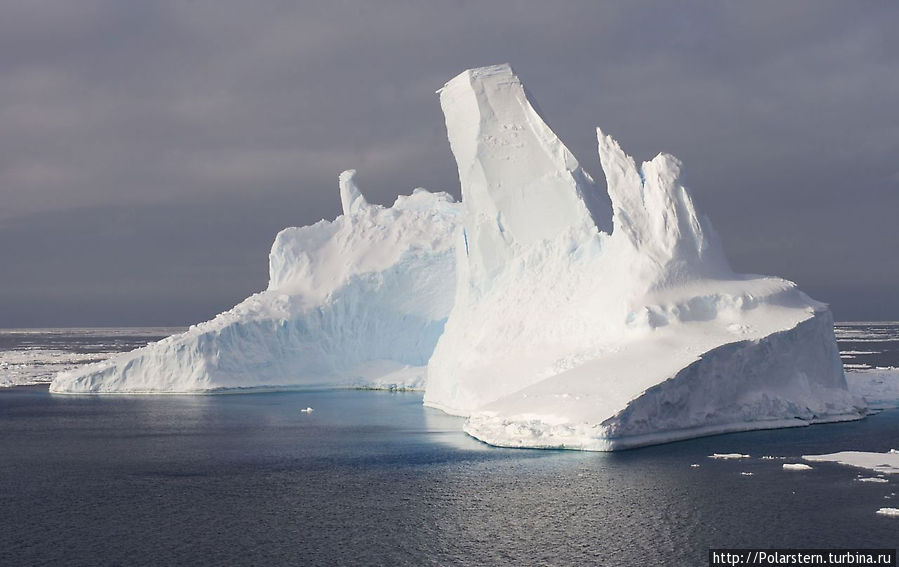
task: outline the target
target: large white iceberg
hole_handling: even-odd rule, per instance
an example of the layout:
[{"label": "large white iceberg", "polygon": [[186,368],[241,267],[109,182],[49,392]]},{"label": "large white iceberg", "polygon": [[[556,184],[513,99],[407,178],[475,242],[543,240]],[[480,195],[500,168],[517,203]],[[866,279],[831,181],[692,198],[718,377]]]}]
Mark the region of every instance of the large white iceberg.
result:
[{"label": "large white iceberg", "polygon": [[454,285],[453,245],[459,208],[450,195],[417,189],[411,196],[400,196],[391,208],[368,204],[355,183],[353,170],[340,175],[340,193],[344,213],[331,222],[322,221],[311,226],[285,229],[278,234],[271,249],[269,287],[212,320],[192,327],[188,331],[106,361],[58,374],[51,385],[51,392],[194,392],[238,388],[328,387],[422,388],[426,365],[452,305]]},{"label": "large white iceberg", "polygon": [[425,387],[425,404],[467,418],[465,431],[494,445],[610,450],[722,432],[854,419],[864,416],[864,402],[847,391],[829,310],[781,278],[734,274],[709,221],[697,213],[690,195],[680,182],[680,161],[664,153],[638,167],[613,139],[598,130],[599,155],[609,191],[606,197],[538,114],[508,64],[465,71],[439,91],[450,142],[458,166],[463,198],[460,206],[447,195],[418,191],[387,208],[367,204],[348,171],[340,178],[344,214],[333,221],[280,232],[271,250],[269,287],[211,321],[132,353],[56,376],[53,392],[192,392],[218,389],[303,386]]},{"label": "large white iceberg", "polygon": [[611,211],[604,205],[597,187],[538,114],[509,65],[468,70],[447,83],[439,93],[462,187],[462,233],[457,244],[456,295],[452,312],[429,364],[424,404],[469,418],[464,431],[492,445],[611,450],[716,433],[860,418],[864,403],[848,393],[828,309],[781,278],[735,274],[728,264],[717,237],[679,180],[681,163],[665,153],[638,167],[613,139],[598,130],[599,156],[607,181]]}]

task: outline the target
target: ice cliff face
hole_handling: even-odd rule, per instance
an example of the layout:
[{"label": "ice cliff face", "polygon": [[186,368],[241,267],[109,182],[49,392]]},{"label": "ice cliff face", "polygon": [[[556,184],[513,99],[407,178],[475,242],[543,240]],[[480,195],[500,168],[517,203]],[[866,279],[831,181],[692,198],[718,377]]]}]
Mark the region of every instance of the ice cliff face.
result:
[{"label": "ice cliff face", "polygon": [[322,221],[312,226],[285,229],[278,234],[270,253],[270,286],[228,311],[185,332],[103,362],[58,375],[50,387],[52,392],[196,392],[232,388],[335,387],[422,388],[426,365],[453,302],[454,278],[453,246],[459,207],[448,194],[417,190],[410,196],[400,196],[391,208],[368,204],[355,183],[353,170],[340,175],[340,194],[344,213],[332,222]]},{"label": "ice cliff face", "polygon": [[507,65],[465,71],[439,91],[462,188],[462,234],[457,245],[456,298],[446,328],[429,363],[425,404],[467,417],[466,432],[495,445],[609,450],[717,432],[859,418],[861,402],[848,395],[827,307],[810,299],[790,282],[777,278],[734,274],[708,221],[697,213],[691,197],[679,180],[681,162],[664,153],[638,168],[613,139],[598,130],[600,160],[607,179],[611,215],[590,178],[527,100],[523,87]]}]

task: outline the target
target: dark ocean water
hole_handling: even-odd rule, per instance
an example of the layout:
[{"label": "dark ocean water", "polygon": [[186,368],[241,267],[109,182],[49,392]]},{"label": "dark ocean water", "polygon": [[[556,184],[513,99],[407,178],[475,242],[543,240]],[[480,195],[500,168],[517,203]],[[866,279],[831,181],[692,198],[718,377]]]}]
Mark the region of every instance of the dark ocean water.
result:
[{"label": "dark ocean water", "polygon": [[[203,396],[51,396],[43,385],[0,389],[0,565],[706,565],[709,547],[896,547],[899,543],[899,519],[875,515],[879,507],[899,507],[899,478],[883,484],[856,482],[860,470],[824,462],[805,472],[782,471],[783,462],[799,462],[799,455],[849,450],[885,451],[899,446],[899,410],[886,411],[859,422],[717,436],[611,454],[491,448],[461,433],[461,420],[421,406],[421,394],[366,391],[298,392]],[[749,459],[724,461],[707,458],[711,453],[751,454]],[[765,455],[784,456],[787,460],[762,460]],[[862,350],[879,350],[870,340]]]}]

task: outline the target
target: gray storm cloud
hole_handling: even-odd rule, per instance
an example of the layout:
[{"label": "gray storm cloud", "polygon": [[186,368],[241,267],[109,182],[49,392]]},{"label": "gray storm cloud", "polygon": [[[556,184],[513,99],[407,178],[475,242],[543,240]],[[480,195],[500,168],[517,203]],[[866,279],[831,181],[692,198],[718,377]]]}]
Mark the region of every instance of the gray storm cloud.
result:
[{"label": "gray storm cloud", "polygon": [[563,7],[519,2],[384,3],[106,2],[3,2],[0,30],[0,316],[0,326],[157,323],[186,323],[206,318],[265,285],[266,254],[276,231],[340,213],[336,175],[346,168],[358,169],[360,186],[371,201],[386,203],[418,186],[458,193],[458,181],[434,90],[464,68],[509,61],[528,84],[547,119],[589,172],[598,174],[593,125],[625,139],[639,160],[665,150],[682,158],[692,192],[717,225],[736,270],[778,274],[794,280],[813,295],[831,303],[838,319],[899,318],[896,212],[899,208],[899,112],[899,40],[891,28],[899,13],[896,3],[765,2],[745,3],[566,3]]}]

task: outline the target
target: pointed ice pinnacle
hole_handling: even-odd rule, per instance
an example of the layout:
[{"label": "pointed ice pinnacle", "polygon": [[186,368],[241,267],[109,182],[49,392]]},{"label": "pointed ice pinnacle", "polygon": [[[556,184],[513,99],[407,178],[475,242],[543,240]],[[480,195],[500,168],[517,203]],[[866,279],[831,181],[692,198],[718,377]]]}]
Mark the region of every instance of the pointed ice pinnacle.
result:
[{"label": "pointed ice pinnacle", "polygon": [[581,169],[576,159],[544,121],[529,101],[523,86],[508,64],[467,70],[451,80],[439,91],[450,143],[459,170],[470,267],[476,276],[497,273],[518,247],[554,238],[569,231],[596,232],[597,228],[608,231],[611,225],[608,208],[589,175]]},{"label": "pointed ice pinnacle", "polygon": [[623,151],[617,141],[597,127],[599,155],[606,178],[613,211],[614,239],[628,242],[651,271],[664,276],[662,281],[646,281],[655,286],[666,285],[687,277],[720,276],[732,273],[717,236],[707,219],[698,215],[689,192],[680,182],[681,162],[671,154],[661,153],[650,161],[643,163],[639,173],[633,158]]},{"label": "pointed ice pinnacle", "polygon": [[356,170],[350,169],[341,173],[339,177],[339,185],[342,208],[345,215],[354,213],[368,206],[368,204],[355,182]]}]

